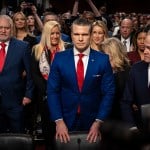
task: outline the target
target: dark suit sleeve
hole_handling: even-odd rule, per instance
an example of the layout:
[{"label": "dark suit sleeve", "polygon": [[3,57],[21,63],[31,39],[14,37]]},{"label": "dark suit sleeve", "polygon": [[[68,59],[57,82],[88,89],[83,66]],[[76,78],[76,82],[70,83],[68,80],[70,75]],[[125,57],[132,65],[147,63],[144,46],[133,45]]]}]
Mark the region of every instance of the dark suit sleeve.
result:
[{"label": "dark suit sleeve", "polygon": [[30,67],[31,63],[30,65],[31,59],[31,50],[29,46],[29,44],[26,44],[24,47],[24,52],[23,61],[25,69],[26,75],[26,86],[25,93],[25,97],[27,97],[31,99],[32,99],[33,92],[34,86],[33,85],[33,81],[31,75],[31,65]]},{"label": "dark suit sleeve", "polygon": [[62,111],[62,109],[60,101],[60,93],[61,77],[58,65],[58,63],[60,60],[59,56],[58,58],[58,53],[56,53],[55,57],[51,66],[51,70],[49,76],[47,85],[48,97],[48,104],[50,112],[51,118],[54,121],[58,119],[63,118]]},{"label": "dark suit sleeve", "polygon": [[130,124],[132,126],[130,127],[135,126],[135,122],[134,121],[132,109],[131,104],[132,106],[133,101],[135,101],[134,92],[134,72],[133,67],[130,71],[128,80],[127,81],[125,89],[123,95],[123,97],[121,101],[121,107],[122,117],[125,122]]},{"label": "dark suit sleeve", "polygon": [[113,99],[115,90],[114,77],[111,66],[109,60],[108,56],[107,58],[106,56],[105,62],[103,64],[104,70],[102,75],[101,86],[101,93],[102,97],[100,105],[98,115],[97,113],[97,118],[95,119],[105,120],[108,116],[112,107]]}]

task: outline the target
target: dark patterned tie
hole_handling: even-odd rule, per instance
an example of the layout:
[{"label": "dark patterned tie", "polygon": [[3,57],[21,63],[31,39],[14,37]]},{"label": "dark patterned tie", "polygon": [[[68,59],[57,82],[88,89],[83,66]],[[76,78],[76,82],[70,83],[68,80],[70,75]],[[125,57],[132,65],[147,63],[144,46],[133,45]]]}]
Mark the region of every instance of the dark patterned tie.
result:
[{"label": "dark patterned tie", "polygon": [[3,42],[1,43],[0,44],[1,47],[0,52],[0,73],[3,69],[3,68],[5,61],[6,54],[5,51],[6,44]]},{"label": "dark patterned tie", "polygon": [[124,46],[127,51],[127,44],[126,46],[127,42],[128,41],[124,40],[123,43]]}]

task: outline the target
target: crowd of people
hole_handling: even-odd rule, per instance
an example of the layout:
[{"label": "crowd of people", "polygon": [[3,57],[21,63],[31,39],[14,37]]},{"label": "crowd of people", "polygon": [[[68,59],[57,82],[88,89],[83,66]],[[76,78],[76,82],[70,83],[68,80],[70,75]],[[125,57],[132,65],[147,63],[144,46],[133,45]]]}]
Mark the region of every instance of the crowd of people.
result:
[{"label": "crowd of people", "polygon": [[92,10],[86,10],[82,13],[78,13],[79,0],[75,0],[72,10],[62,14],[57,14],[51,10],[45,10],[41,16],[38,15],[36,6],[30,5],[25,1],[20,4],[20,9],[10,15],[4,14],[0,14],[0,133],[4,133],[8,132],[36,134],[39,127],[39,123],[45,143],[47,149],[52,148],[54,138],[66,143],[70,141],[69,133],[72,131],[88,131],[87,139],[90,143],[96,142],[97,138],[102,138],[100,130],[103,123],[107,120],[114,120],[130,124],[130,129],[142,130],[141,105],[150,103],[150,15],[132,13],[128,14],[122,12],[108,15],[104,6],[99,9],[95,6],[92,0],[86,0]]}]

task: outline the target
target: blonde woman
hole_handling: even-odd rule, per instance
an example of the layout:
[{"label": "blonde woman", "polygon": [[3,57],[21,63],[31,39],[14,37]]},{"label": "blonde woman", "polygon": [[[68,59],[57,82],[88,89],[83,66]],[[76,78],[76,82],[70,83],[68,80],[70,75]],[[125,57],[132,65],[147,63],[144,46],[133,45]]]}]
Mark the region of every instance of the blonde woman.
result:
[{"label": "blonde woman", "polygon": [[106,39],[101,45],[101,48],[103,52],[109,55],[110,62],[114,73],[116,89],[115,93],[113,106],[112,108],[112,112],[110,118],[110,119],[117,120],[121,120],[120,102],[120,101],[122,97],[126,81],[130,68],[129,61],[127,55],[127,54],[123,45],[117,38],[114,37]]},{"label": "blonde woman", "polygon": [[91,45],[90,43],[92,49],[99,51],[100,50],[100,46],[103,41],[109,37],[108,35],[108,31],[107,26],[104,22],[99,20],[100,21],[97,21],[93,22],[92,27],[91,41]]},{"label": "blonde woman", "polygon": [[61,28],[60,24],[56,21],[49,21],[47,22],[46,22],[43,28],[42,34],[41,36],[41,40],[39,44],[35,45],[35,47],[33,49],[34,56],[36,61],[39,61],[39,68],[41,73],[46,80],[47,80],[50,69],[49,66],[53,60],[54,58],[55,53],[63,50],[67,48],[68,48],[68,43],[65,43],[61,38]]},{"label": "blonde woman", "polygon": [[36,95],[37,99],[36,100],[37,106],[39,106],[37,113],[41,115],[41,120],[43,133],[45,140],[46,143],[45,143],[47,147],[51,145],[50,140],[51,142],[55,134],[55,128],[54,123],[50,122],[49,119],[49,112],[48,110],[46,97],[47,97],[46,91],[47,85],[47,81],[50,70],[50,66],[56,53],[65,50],[67,47],[68,49],[68,42],[67,44],[62,41],[61,36],[61,29],[60,24],[56,21],[49,21],[44,24],[44,25],[41,37],[41,39],[40,43],[34,46],[32,55],[31,64],[31,68],[33,80],[35,85]]},{"label": "blonde woman", "polygon": [[36,43],[37,45],[37,41],[36,39],[29,31],[27,25],[27,19],[24,13],[22,12],[16,12],[13,16],[14,27],[13,34],[14,32],[13,36],[19,40],[25,41],[29,43],[31,50],[32,48]]},{"label": "blonde woman", "polygon": [[[30,52],[30,55],[32,51],[32,47],[36,44],[37,44],[37,41],[35,37],[29,33],[27,26],[27,22],[25,14],[22,12],[16,12],[13,16],[13,22],[14,24],[13,35],[16,39],[27,42],[28,43],[29,43],[30,48],[26,50]],[[27,131],[28,132],[32,132],[33,126],[32,117],[31,113],[32,109],[31,105],[29,105],[24,108],[25,124],[25,128]],[[22,77],[26,83],[26,74],[28,74],[24,71],[22,75]],[[31,60],[26,60],[29,61]]]}]

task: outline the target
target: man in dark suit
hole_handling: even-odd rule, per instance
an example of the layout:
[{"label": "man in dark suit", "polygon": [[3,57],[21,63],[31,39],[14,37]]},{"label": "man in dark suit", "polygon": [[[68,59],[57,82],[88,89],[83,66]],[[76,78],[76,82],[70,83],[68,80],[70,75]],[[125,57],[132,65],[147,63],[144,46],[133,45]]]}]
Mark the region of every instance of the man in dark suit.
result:
[{"label": "man in dark suit", "polygon": [[[122,112],[124,121],[131,124],[130,125],[131,127],[140,128],[141,128],[141,118],[140,109],[141,105],[150,103],[150,34],[148,34],[145,40],[144,60],[137,63],[132,66],[131,69],[124,93],[124,95],[121,104]],[[136,109],[138,115],[137,118],[139,118],[137,123],[135,121],[136,118],[134,118],[133,113],[132,107],[131,107],[134,102],[137,106],[137,111]]]},{"label": "man in dark suit", "polygon": [[133,33],[134,35],[133,28],[133,23],[131,19],[127,18],[126,18],[122,20],[120,24],[120,32],[114,37],[116,37],[123,43],[126,48],[127,52],[132,51],[133,51]]},{"label": "man in dark suit", "polygon": [[[13,23],[10,17],[6,15],[0,15],[0,46],[1,44],[0,50],[2,54],[2,48],[3,46],[1,45],[2,41],[5,46],[4,54],[5,53],[4,65],[2,66],[3,61],[0,61],[0,114],[0,133],[8,131],[17,133],[18,132],[23,132],[23,107],[31,102],[33,86],[30,73],[30,53],[31,51],[28,44],[19,40],[12,38],[13,27]],[[26,74],[26,85],[25,87],[23,76],[23,72],[27,73]],[[0,59],[2,60],[3,58],[1,54],[0,55]]]},{"label": "man in dark suit", "polygon": [[[72,40],[74,44],[74,48],[56,54],[54,60],[52,64],[50,73],[48,81],[48,101],[51,119],[56,122],[56,138],[60,139],[62,143],[70,140],[68,131],[88,131],[87,140],[90,142],[95,142],[100,134],[99,129],[101,124],[107,117],[111,109],[112,105],[112,101],[114,93],[114,78],[108,55],[98,52],[94,50],[90,49],[90,45],[91,25],[87,20],[81,18],[74,21],[71,28],[71,32]],[[84,68],[84,82],[81,89],[81,85],[78,85],[79,80],[78,77],[78,68],[79,55],[84,54],[82,59]]]}]

